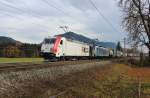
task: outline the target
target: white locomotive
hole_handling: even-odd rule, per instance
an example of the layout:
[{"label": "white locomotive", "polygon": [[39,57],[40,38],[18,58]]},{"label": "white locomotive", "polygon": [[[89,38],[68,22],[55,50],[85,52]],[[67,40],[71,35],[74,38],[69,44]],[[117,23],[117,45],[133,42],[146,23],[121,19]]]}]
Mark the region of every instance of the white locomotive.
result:
[{"label": "white locomotive", "polygon": [[77,41],[65,38],[66,37],[56,36],[58,37],[50,38],[45,38],[42,44],[41,49],[41,53],[44,58],[44,59],[53,60],[65,60],[82,59],[87,59],[103,57],[108,57],[113,55],[112,49],[111,51],[110,49],[98,46],[90,45],[89,44]]}]

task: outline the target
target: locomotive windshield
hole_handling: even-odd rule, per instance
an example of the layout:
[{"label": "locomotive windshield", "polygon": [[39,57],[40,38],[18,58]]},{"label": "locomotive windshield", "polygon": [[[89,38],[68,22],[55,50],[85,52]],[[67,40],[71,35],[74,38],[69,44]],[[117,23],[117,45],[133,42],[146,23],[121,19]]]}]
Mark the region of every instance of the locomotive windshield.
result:
[{"label": "locomotive windshield", "polygon": [[56,39],[55,38],[51,38],[51,39],[46,38],[44,41],[45,44],[53,44],[54,43]]}]

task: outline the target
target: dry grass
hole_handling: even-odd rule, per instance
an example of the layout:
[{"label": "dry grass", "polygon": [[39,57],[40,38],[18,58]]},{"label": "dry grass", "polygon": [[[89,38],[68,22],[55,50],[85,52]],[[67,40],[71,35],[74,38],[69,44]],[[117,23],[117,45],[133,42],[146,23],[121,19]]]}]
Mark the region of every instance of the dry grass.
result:
[{"label": "dry grass", "polygon": [[[42,98],[43,95],[40,95],[46,92],[52,85],[54,87],[52,88],[57,88],[57,84],[55,87],[53,80],[54,81],[59,78],[69,74],[72,73],[76,73],[76,72],[92,68],[98,66],[102,66],[101,63],[101,62],[91,62],[89,63],[73,65],[60,66],[48,68],[39,69],[35,69],[22,71],[9,72],[5,72],[0,74],[0,98]],[[102,63],[111,63],[106,61]]]},{"label": "dry grass", "polygon": [[[35,69],[28,71],[22,71],[5,73],[1,73],[0,76],[0,98],[51,98],[50,96],[56,95],[58,96],[54,98],[138,98],[139,94],[138,89],[139,91],[139,82],[142,82],[141,87],[140,98],[149,98],[148,94],[150,93],[150,89],[149,76],[149,69],[141,68],[132,68],[126,65],[122,64],[110,64],[110,62],[97,62],[95,63],[90,63],[74,65],[70,65],[54,67],[46,69]],[[104,64],[101,63],[105,63],[105,66],[100,66]],[[139,78],[145,77],[144,80]]]},{"label": "dry grass", "polygon": [[[123,64],[113,64],[115,65],[104,66],[100,68],[95,68],[74,74],[66,76],[60,79],[55,82],[54,83],[55,86],[49,89],[45,94],[45,98],[48,98],[48,96],[55,95],[59,94],[60,92],[66,91],[65,94],[59,95],[58,96],[57,98],[138,98],[139,96],[139,89],[138,85],[139,85],[137,78],[132,76],[132,75],[128,73],[133,69]],[[148,93],[149,89],[145,89],[145,84],[142,84],[140,95],[140,98],[148,98],[150,97],[146,95],[142,92]]]}]

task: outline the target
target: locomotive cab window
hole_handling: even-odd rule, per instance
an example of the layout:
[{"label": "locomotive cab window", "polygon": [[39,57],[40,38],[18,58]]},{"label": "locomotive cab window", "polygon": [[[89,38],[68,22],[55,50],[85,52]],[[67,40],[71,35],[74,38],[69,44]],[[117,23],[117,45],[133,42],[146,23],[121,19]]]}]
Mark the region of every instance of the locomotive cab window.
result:
[{"label": "locomotive cab window", "polygon": [[45,39],[44,42],[46,44],[50,43],[50,39]]},{"label": "locomotive cab window", "polygon": [[54,38],[53,37],[50,41],[50,44],[54,44],[56,39]]},{"label": "locomotive cab window", "polygon": [[54,43],[56,39],[55,38],[49,39],[48,38],[44,40],[44,43],[47,44],[53,44]]}]

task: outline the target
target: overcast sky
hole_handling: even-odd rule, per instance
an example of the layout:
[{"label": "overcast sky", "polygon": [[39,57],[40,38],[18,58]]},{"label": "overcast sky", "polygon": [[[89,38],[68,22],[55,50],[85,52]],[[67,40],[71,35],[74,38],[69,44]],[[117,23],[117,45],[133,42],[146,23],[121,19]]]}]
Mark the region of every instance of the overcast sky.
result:
[{"label": "overcast sky", "polygon": [[86,36],[92,38],[98,38],[102,41],[109,41],[116,42],[120,40],[122,40],[125,35],[121,29],[121,12],[118,7],[117,5],[117,1],[115,0],[92,0],[100,11],[109,21],[114,26],[112,27],[104,20],[102,16],[99,15],[95,8],[91,5],[90,0],[0,0],[0,36],[7,36],[23,42],[37,43],[41,42],[44,38],[48,36],[52,36],[57,34],[64,33],[59,27],[60,26],[65,26],[65,25],[69,27],[69,31],[72,31]]}]

